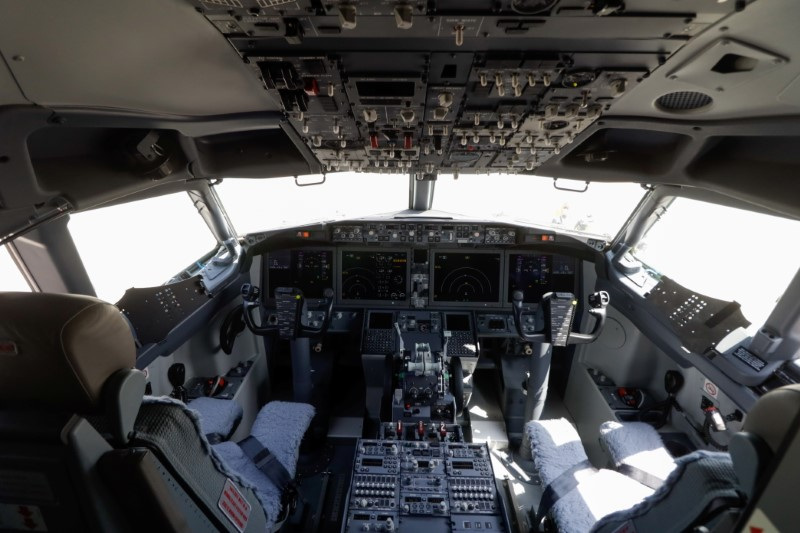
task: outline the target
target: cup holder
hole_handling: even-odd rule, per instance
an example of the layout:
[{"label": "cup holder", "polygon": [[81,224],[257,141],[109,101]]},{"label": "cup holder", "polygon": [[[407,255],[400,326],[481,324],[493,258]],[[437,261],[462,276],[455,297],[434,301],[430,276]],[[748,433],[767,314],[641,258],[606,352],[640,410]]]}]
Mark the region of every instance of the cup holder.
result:
[{"label": "cup holder", "polygon": [[648,411],[642,414],[640,419],[640,411],[616,411],[615,414],[617,419],[621,422],[630,422],[639,421],[654,424],[660,421],[661,413],[657,411]]},{"label": "cup holder", "polygon": [[689,454],[697,449],[684,433],[663,433],[661,436],[665,447],[674,458],[677,458]]}]

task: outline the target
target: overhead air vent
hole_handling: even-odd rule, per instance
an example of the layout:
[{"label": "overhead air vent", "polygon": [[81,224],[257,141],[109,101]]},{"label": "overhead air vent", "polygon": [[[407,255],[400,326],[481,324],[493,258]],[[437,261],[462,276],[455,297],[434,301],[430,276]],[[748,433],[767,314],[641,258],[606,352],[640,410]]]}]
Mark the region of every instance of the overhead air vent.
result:
[{"label": "overhead air vent", "polygon": [[742,72],[749,72],[755,69],[758,64],[758,60],[751,57],[734,54],[726,54],[710,69],[721,74],[728,74]]},{"label": "overhead air vent", "polygon": [[707,109],[713,103],[713,99],[709,96],[703,93],[692,91],[678,91],[665,94],[658,98],[655,102],[656,107],[663,112],[672,113],[686,113],[699,112]]}]

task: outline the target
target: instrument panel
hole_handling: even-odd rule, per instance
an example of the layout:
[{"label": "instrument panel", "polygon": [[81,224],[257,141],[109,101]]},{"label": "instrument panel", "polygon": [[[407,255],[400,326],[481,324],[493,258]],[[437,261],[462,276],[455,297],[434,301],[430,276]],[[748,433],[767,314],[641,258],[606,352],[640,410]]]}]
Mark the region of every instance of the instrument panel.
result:
[{"label": "instrument panel", "polygon": [[426,250],[396,247],[370,248],[342,244],[335,248],[313,246],[272,250],[265,254],[263,286],[269,287],[264,299],[272,299],[276,287],[298,287],[308,299],[321,299],[325,288],[334,288],[338,305],[370,305],[398,307],[459,307],[464,305],[485,308],[509,306],[513,291],[522,290],[525,303],[537,304],[547,292],[575,292],[577,258],[539,251],[433,248]]}]

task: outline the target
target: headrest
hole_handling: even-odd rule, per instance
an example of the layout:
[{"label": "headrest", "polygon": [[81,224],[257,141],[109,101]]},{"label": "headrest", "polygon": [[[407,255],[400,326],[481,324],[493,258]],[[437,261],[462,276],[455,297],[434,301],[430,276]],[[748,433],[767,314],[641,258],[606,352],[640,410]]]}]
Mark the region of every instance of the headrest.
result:
[{"label": "headrest", "polygon": [[77,295],[7,292],[0,295],[0,406],[45,407],[84,413],[99,411],[102,388],[108,378],[119,370],[133,368],[136,357],[136,351],[129,325],[115,306],[92,297]]},{"label": "headrest", "polygon": [[759,436],[769,447],[773,454],[778,450],[790,429],[792,424],[800,412],[800,385],[790,385],[773,390],[761,397],[749,412],[741,430]]}]

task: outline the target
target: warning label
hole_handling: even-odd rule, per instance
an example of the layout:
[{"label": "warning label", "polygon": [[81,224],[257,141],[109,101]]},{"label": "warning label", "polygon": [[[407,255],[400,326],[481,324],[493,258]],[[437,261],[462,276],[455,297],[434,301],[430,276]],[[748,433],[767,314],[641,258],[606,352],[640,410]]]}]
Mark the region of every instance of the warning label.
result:
[{"label": "warning label", "polygon": [[218,503],[219,508],[236,528],[239,532],[243,532],[246,527],[251,509],[251,505],[241,493],[231,480],[227,479]]},{"label": "warning label", "polygon": [[751,352],[742,346],[741,346],[732,352],[732,355],[736,357],[741,361],[757,371],[761,371],[766,365],[766,362],[761,359]]},{"label": "warning label", "polygon": [[706,378],[704,380],[703,388],[704,392],[710,396],[714,399],[718,398],[719,391],[716,385]]},{"label": "warning label", "polygon": [[48,531],[41,511],[39,507],[33,505],[11,504],[6,504],[0,503],[0,530],[44,531]]},{"label": "warning label", "polygon": [[741,531],[744,533],[779,533],[779,530],[761,510],[757,508],[752,514],[746,526]]}]

